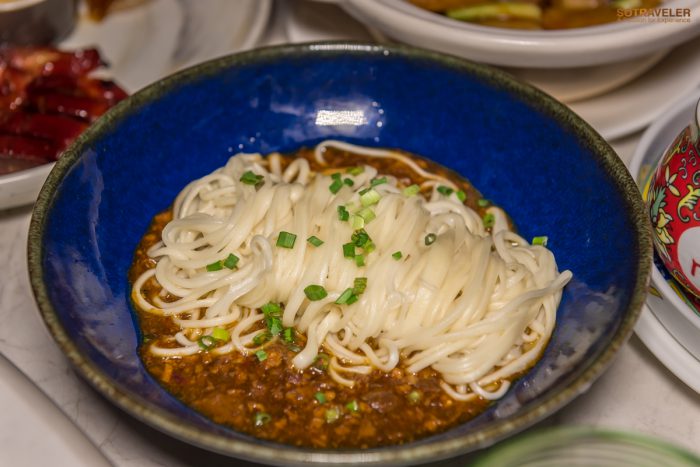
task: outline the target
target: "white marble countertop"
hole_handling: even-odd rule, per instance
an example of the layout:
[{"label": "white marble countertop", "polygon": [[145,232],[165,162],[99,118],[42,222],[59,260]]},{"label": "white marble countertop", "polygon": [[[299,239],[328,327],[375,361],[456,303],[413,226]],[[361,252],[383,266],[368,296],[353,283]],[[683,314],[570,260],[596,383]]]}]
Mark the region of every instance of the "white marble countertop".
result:
[{"label": "white marble countertop", "polygon": [[[97,466],[110,464],[121,467],[246,465],[240,461],[225,458],[177,441],[150,428],[117,409],[76,376],[43,325],[30,290],[26,261],[26,235],[31,214],[31,206],[0,212],[0,255],[5,265],[0,271],[0,352],[4,357],[0,361],[0,465],[35,466]],[[659,437],[700,453],[700,395],[686,386],[657,361],[636,336],[621,349],[611,368],[586,393],[542,424],[583,425],[622,429]],[[640,135],[636,134],[612,144],[622,159],[628,162]],[[284,42],[279,23],[273,22],[265,40],[270,43]],[[448,465],[457,465],[459,461],[449,461]]]}]

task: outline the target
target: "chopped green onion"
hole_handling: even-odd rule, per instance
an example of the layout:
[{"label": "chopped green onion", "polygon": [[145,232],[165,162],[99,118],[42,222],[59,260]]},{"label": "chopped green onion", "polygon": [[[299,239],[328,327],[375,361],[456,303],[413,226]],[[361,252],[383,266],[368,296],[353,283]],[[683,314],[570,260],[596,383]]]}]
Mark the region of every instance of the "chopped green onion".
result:
[{"label": "chopped green onion", "polygon": [[229,254],[227,258],[224,260],[223,264],[226,268],[230,269],[234,269],[236,268],[240,258],[233,254]]},{"label": "chopped green onion", "polygon": [[342,176],[341,173],[333,173],[332,175],[331,173],[331,178],[334,180],[340,180]]},{"label": "chopped green onion", "polygon": [[361,217],[364,221],[366,223],[368,223],[375,219],[376,219],[376,215],[374,211],[369,207],[366,207],[357,212],[357,216]]},{"label": "chopped green onion", "polygon": [[218,271],[223,269],[223,265],[221,261],[216,261],[216,262],[209,264],[206,266],[206,270],[210,272]]},{"label": "chopped green onion", "polygon": [[355,258],[355,262],[358,267],[362,267],[365,266],[365,257],[362,255],[356,255]]},{"label": "chopped green onion", "polygon": [[376,245],[374,243],[370,241],[364,247],[365,254],[366,253],[370,253],[376,249]]},{"label": "chopped green onion", "polygon": [[495,222],[495,216],[491,213],[486,213],[483,217],[483,221],[485,229],[486,228],[490,228],[494,226]]},{"label": "chopped green onion", "polygon": [[253,343],[258,346],[263,344],[270,340],[271,336],[270,332],[265,331],[258,334],[253,338]]},{"label": "chopped green onion", "polygon": [[329,366],[330,361],[330,357],[327,354],[323,353],[318,353],[314,361],[314,362],[313,366],[318,369],[321,370],[326,370]]},{"label": "chopped green onion", "polygon": [[371,187],[375,187],[382,184],[386,184],[387,182],[387,178],[385,177],[381,177],[383,178],[376,178],[371,181],[370,184]]},{"label": "chopped green onion", "polygon": [[336,407],[328,409],[325,412],[325,418],[327,423],[332,423],[336,421],[340,418],[340,411]]},{"label": "chopped green onion", "polygon": [[247,171],[241,175],[240,181],[244,183],[245,184],[252,185],[256,185],[261,182],[262,182],[264,178],[262,175],[258,175],[251,171]]},{"label": "chopped green onion", "polygon": [[288,343],[294,343],[295,339],[295,333],[294,328],[285,328],[283,334],[283,340]]},{"label": "chopped green onion", "polygon": [[355,244],[351,243],[347,243],[342,246],[343,250],[343,254],[345,258],[354,258],[355,256]]},{"label": "chopped green onion", "polygon": [[282,332],[284,328],[281,321],[280,317],[269,317],[265,319],[266,323],[271,335],[276,336]]},{"label": "chopped green onion", "polygon": [[401,251],[397,251],[393,253],[392,256],[395,260],[400,260],[402,257],[402,253]]},{"label": "chopped green onion", "polygon": [[377,191],[373,189],[369,189],[369,190],[360,196],[360,200],[361,204],[365,207],[373,205],[378,203],[381,198],[381,196]]},{"label": "chopped green onion", "polygon": [[428,246],[432,244],[436,241],[437,236],[433,233],[430,233],[426,235],[424,241],[426,246],[427,245]]},{"label": "chopped green onion", "polygon": [[347,302],[353,294],[353,288],[348,288],[336,299],[335,304],[346,304]]},{"label": "chopped green onion", "polygon": [[546,236],[537,236],[532,239],[532,245],[536,245],[547,246],[548,241],[548,237]]},{"label": "chopped green onion", "polygon": [[254,419],[254,423],[256,427],[259,427],[271,421],[271,416],[268,414],[263,412],[259,412],[255,414]]},{"label": "chopped green onion", "polygon": [[352,167],[347,170],[348,173],[352,175],[356,176],[364,172],[364,166],[359,166],[355,167]]},{"label": "chopped green onion", "polygon": [[230,335],[228,331],[227,330],[222,328],[217,327],[212,330],[211,336],[215,339],[221,341],[227,341],[230,339]]},{"label": "chopped green onion", "polygon": [[352,215],[350,219],[351,227],[356,230],[359,229],[363,228],[365,225],[365,220],[361,217],[358,215]]},{"label": "chopped green onion", "polygon": [[370,191],[371,188],[366,188],[364,189],[363,189],[359,191],[359,195],[361,195],[361,196],[365,194]]},{"label": "chopped green onion", "polygon": [[307,298],[312,301],[317,301],[322,299],[327,296],[327,292],[323,286],[317,285],[309,285],[303,290]]},{"label": "chopped green onion", "polygon": [[209,350],[215,347],[216,343],[217,342],[215,338],[209,335],[204,335],[199,338],[197,342],[199,347],[204,350]]},{"label": "chopped green onion", "polygon": [[354,412],[358,412],[359,410],[359,405],[356,400],[353,400],[345,405],[345,406],[349,411]]},{"label": "chopped green onion", "polygon": [[358,301],[359,299],[358,295],[353,294],[350,297],[345,304],[350,305]]},{"label": "chopped green onion", "polygon": [[337,194],[342,187],[343,187],[343,183],[341,179],[336,179],[329,185],[329,189],[333,194]]},{"label": "chopped green onion", "polygon": [[355,231],[351,236],[351,240],[354,245],[358,247],[363,247],[370,239],[369,235],[364,229],[360,229]]},{"label": "chopped green onion", "polygon": [[263,350],[262,349],[255,352],[255,355],[260,362],[261,362],[267,359],[268,357],[267,353]]},{"label": "chopped green onion", "polygon": [[337,209],[339,220],[343,221],[347,221],[349,218],[349,213],[343,205],[338,205]]},{"label": "chopped green onion", "polygon": [[289,249],[293,248],[296,240],[297,235],[292,233],[281,231],[277,240],[276,246]]},{"label": "chopped green onion", "polygon": [[354,181],[353,180],[349,178],[345,178],[343,181],[344,184],[351,187],[354,185]]},{"label": "chopped green onion", "polygon": [[261,307],[261,312],[262,310],[265,315],[270,315],[279,314],[282,310],[281,306],[278,304],[273,302],[269,302]]},{"label": "chopped green onion", "polygon": [[359,277],[354,279],[354,285],[353,290],[354,294],[359,295],[363,293],[366,289],[367,285],[367,278],[365,277]]},{"label": "chopped green onion", "polygon": [[421,398],[421,393],[415,390],[408,394],[408,398],[411,403],[416,404]]},{"label": "chopped green onion", "polygon": [[460,190],[459,189],[456,193],[456,195],[460,202],[464,202],[466,199],[466,194],[464,191]]},{"label": "chopped green onion", "polygon": [[403,190],[403,194],[406,196],[413,196],[419,193],[420,192],[420,188],[417,184],[413,184]]},{"label": "chopped green onion", "polygon": [[324,404],[327,400],[325,395],[324,393],[319,391],[320,392],[316,392],[314,397],[320,404]]},{"label": "chopped green onion", "polygon": [[307,237],[307,242],[316,247],[322,246],[321,245],[325,242],[313,235],[308,238]]},{"label": "chopped green onion", "polygon": [[454,191],[452,188],[442,185],[440,186],[438,186],[437,191],[442,194],[442,195],[447,196],[451,195]]},{"label": "chopped green onion", "polygon": [[477,205],[480,207],[486,207],[490,205],[490,202],[486,199],[482,199],[484,198],[477,200]]}]

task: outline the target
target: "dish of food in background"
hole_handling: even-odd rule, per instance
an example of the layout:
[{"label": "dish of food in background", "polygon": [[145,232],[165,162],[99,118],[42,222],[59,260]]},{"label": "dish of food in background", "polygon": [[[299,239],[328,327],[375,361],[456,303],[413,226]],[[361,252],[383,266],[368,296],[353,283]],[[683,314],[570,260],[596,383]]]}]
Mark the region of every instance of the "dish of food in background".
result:
[{"label": "dish of food in background", "polygon": [[549,30],[588,27],[618,21],[625,16],[620,15],[619,10],[626,9],[654,8],[661,4],[660,0],[543,0],[525,1],[521,0],[507,1],[462,0],[407,0],[414,5],[436,13],[442,14],[450,18],[483,26],[536,30],[541,29]]},{"label": "dish of food in background", "polygon": [[[570,270],[559,273],[545,236],[528,241],[517,235],[503,210],[484,199],[468,181],[432,161],[401,151],[372,148],[328,140],[288,155],[235,154],[222,168],[186,186],[168,211],[158,214],[138,246],[129,277],[143,335],[140,354],[149,372],[179,399],[216,422],[263,439],[299,446],[323,448],[362,448],[405,443],[439,433],[471,419],[499,399],[539,360],[553,331],[562,289],[572,276]],[[414,227],[400,233],[393,227],[396,223]],[[220,407],[238,407],[229,412]]]},{"label": "dish of food in background", "polygon": [[[535,423],[587,389],[607,366],[631,332],[645,298],[651,255],[649,229],[637,187],[617,155],[593,130],[563,105],[499,70],[410,47],[350,43],[328,43],[266,48],[224,58],[174,75],[120,104],[109,119],[99,119],[57,163],[35,207],[29,250],[30,278],[45,321],[76,369],[112,402],[167,433],[228,455],[264,462],[288,463],[425,462],[477,449]],[[144,235],[154,213],[161,212],[187,183],[221,166],[229,155],[239,152],[289,151],[335,137],[367,146],[402,147],[467,175],[487,196],[510,213],[524,238],[545,234],[561,268],[577,272],[564,291],[558,313],[558,324],[540,361],[480,416],[449,431],[415,443],[362,450],[333,451],[268,444],[213,423],[168,394],[144,369],[136,349],[140,338],[134,324],[126,274],[133,260],[133,248]],[[206,114],[180,111],[195,99]],[[135,172],[154,183],[133,183]],[[90,284],[88,295],[75,292],[87,289],[76,284]],[[597,209],[577,209],[583,201]],[[75,222],[55,222],[69,214]],[[588,242],[605,234],[605,241]],[[425,118],[440,114],[450,118]]]},{"label": "dish of food in background", "polygon": [[94,78],[93,73],[103,63],[96,48],[64,52],[48,47],[27,47],[0,47],[0,176],[55,161],[66,148],[95,120],[128,95],[116,83],[111,81]]},{"label": "dish of food in background", "polygon": [[77,14],[77,0],[0,0],[0,44],[25,45],[47,45],[58,41],[66,37],[73,29]]},{"label": "dish of food in background", "polygon": [[[81,16],[71,35],[57,46],[64,50],[71,50],[95,47],[110,66],[108,72],[95,75],[114,79],[130,93],[180,68],[224,54],[253,47],[263,34],[271,9],[271,0],[238,0],[234,2],[223,0],[156,0],[140,1],[117,2],[100,22],[94,21],[85,14]],[[52,163],[6,175],[0,175],[0,210],[32,203],[51,168]]]},{"label": "dish of food in background", "polygon": [[[672,279],[660,262],[655,262],[652,269],[651,293],[647,300],[647,304],[656,319],[689,357],[697,361],[698,368],[700,368],[700,314],[695,306],[698,302],[690,298],[679,284]],[[630,170],[640,186],[640,190],[645,190],[652,174],[665,150],[694,116],[695,106],[700,96],[700,92],[694,92],[672,102],[663,116],[647,129],[639,143],[630,162]],[[647,332],[639,335],[647,346],[654,352],[652,338],[659,333],[651,331],[656,328],[652,320],[648,320]],[[682,379],[691,377],[678,375]],[[675,353],[682,353],[676,349]],[[696,382],[696,388],[700,387]]]},{"label": "dish of food in background", "polygon": [[680,7],[682,17],[664,18],[654,21],[647,17],[581,28],[557,30],[532,30],[486,27],[454,20],[418,7],[405,0],[378,0],[370,2],[362,0],[343,0],[340,4],[344,9],[364,23],[370,25],[390,37],[414,45],[454,54],[485,63],[503,66],[527,68],[573,68],[608,64],[650,55],[662,50],[667,50],[686,41],[700,33],[689,13],[698,7],[700,0],[671,0],[663,5],[673,11]]}]

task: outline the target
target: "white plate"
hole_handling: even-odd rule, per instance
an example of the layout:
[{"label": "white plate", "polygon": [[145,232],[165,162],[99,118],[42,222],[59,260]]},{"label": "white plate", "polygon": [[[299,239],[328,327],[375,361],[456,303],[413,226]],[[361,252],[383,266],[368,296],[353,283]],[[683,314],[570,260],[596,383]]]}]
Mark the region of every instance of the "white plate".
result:
[{"label": "white plate", "polygon": [[696,38],[672,51],[648,72],[627,84],[606,94],[582,101],[570,104],[569,107],[595,128],[605,139],[612,140],[631,134],[642,129],[662,115],[666,114],[671,108],[669,104],[681,96],[690,92],[700,84],[700,38]]},{"label": "white plate", "polygon": [[[150,0],[133,7],[118,10],[110,14],[101,22],[93,22],[82,16],[73,34],[58,46],[64,49],[97,46],[110,66],[108,74],[131,93],[164,76],[188,66],[223,55],[251,48],[258,43],[266,27],[271,10],[272,0]],[[0,210],[32,203],[37,194],[53,164],[0,176]]]},{"label": "white plate", "polygon": [[645,306],[635,328],[635,332],[649,349],[658,359],[665,366],[684,383],[700,394],[700,361],[692,356],[663,326],[647,306]]}]

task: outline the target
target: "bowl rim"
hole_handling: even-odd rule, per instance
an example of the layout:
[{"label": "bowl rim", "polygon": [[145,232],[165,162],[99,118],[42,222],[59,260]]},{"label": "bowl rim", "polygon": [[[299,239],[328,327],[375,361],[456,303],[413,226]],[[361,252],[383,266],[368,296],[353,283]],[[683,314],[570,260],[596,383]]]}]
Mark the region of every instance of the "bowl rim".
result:
[{"label": "bowl rim", "polygon": [[[587,389],[611,362],[618,349],[627,341],[641,312],[646,295],[652,259],[651,226],[642,208],[643,204],[636,184],[622,162],[609,145],[587,124],[565,106],[532,86],[519,82],[503,71],[457,57],[404,45],[380,45],[350,41],[325,42],[272,46],[221,57],[186,69],[150,85],[116,105],[83,133],[60,158],[41,190],[32,214],[28,242],[28,268],[33,293],[44,322],[57,343],[79,374],[118,407],[159,430],[189,443],[230,456],[273,464],[315,464],[354,465],[359,463],[402,465],[436,460],[451,457],[488,446],[505,437],[527,428],[560,408]],[[146,104],[182,84],[214,74],[220,69],[292,57],[319,56],[330,57],[340,55],[396,55],[408,60],[421,60],[434,63],[437,67],[470,74],[512,91],[530,105],[535,106],[576,131],[580,141],[595,153],[602,169],[610,174],[629,209],[627,213],[638,242],[639,261],[628,308],[617,329],[595,360],[564,389],[511,419],[500,419],[485,429],[450,439],[437,440],[427,444],[410,444],[365,450],[318,450],[257,441],[238,440],[200,431],[191,426],[183,425],[177,417],[162,409],[154,407],[113,380],[82,354],[68,336],[48,296],[48,285],[44,281],[42,260],[44,256],[43,236],[46,221],[55,201],[57,190],[63,178],[79,161],[92,139],[107,134],[112,123],[121,121]]]}]

